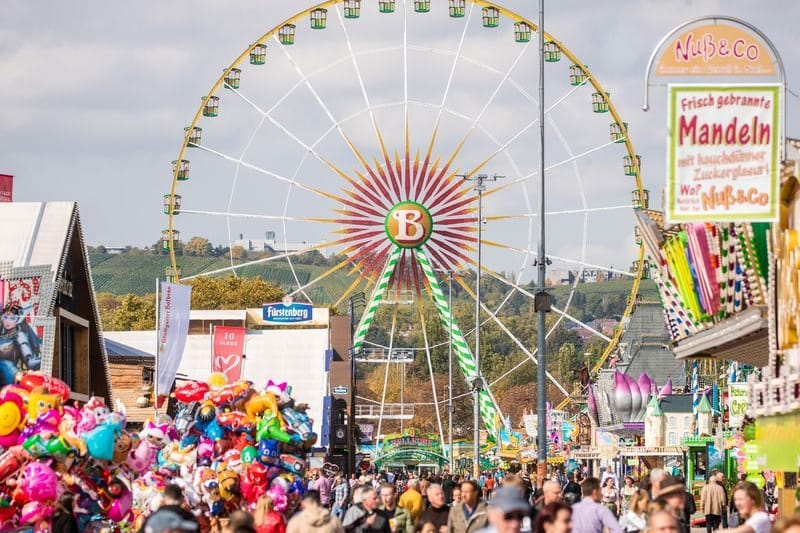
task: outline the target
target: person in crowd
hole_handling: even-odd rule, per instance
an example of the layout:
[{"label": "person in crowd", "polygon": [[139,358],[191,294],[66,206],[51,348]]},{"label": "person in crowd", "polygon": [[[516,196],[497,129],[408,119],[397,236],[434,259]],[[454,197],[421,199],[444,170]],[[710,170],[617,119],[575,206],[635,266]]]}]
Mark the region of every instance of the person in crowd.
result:
[{"label": "person in crowd", "polygon": [[567,479],[568,480],[562,491],[564,501],[568,504],[571,505],[581,500],[581,488],[576,479],[576,472],[574,471],[568,474]]},{"label": "person in crowd", "polygon": [[301,511],[293,516],[289,522],[285,533],[304,533],[308,531],[312,531],[326,533],[345,533],[342,525],[338,518],[330,513],[324,508],[321,505],[319,493],[313,490],[305,493],[302,498],[301,503]]},{"label": "person in crowd", "polygon": [[657,494],[660,490],[661,484],[667,475],[663,469],[659,468],[655,468],[650,471],[649,478],[650,486],[649,490],[651,499],[655,500]]},{"label": "person in crowd", "polygon": [[345,514],[343,522],[343,527],[347,533],[391,533],[389,522],[386,518],[378,513],[379,501],[377,493],[372,485],[366,485],[360,490],[361,502],[350,507]]},{"label": "person in crowd", "polygon": [[601,490],[602,503],[613,513],[615,517],[618,516],[619,510],[619,492],[617,488],[613,477],[607,477]]},{"label": "person in crowd", "polygon": [[415,529],[415,533],[439,533],[439,531],[436,527],[433,522],[427,521],[422,521],[422,519]]},{"label": "person in crowd", "polygon": [[350,491],[350,487],[340,472],[335,476],[332,488],[332,502],[331,513],[341,520],[343,518],[346,508]]},{"label": "person in crowd", "polygon": [[[526,486],[522,478],[514,474],[510,474],[506,476],[505,475],[503,487],[516,489],[525,501],[529,502],[530,495],[526,490]],[[529,513],[523,520],[521,528],[521,532],[526,533],[530,533],[533,529],[537,511],[534,507],[529,507]]]},{"label": "person in crowd", "polygon": [[448,516],[447,533],[473,533],[485,527],[488,521],[486,504],[479,499],[480,491],[478,483],[474,480],[471,480],[462,482],[461,487],[460,501],[452,505]]},{"label": "person in crowd", "polygon": [[710,533],[720,528],[722,521],[722,516],[726,511],[727,501],[724,489],[717,481],[717,475],[718,471],[714,470],[711,474],[706,484],[702,489],[700,495],[701,511],[705,517],[705,524],[707,533]]},{"label": "person in crowd", "polygon": [[313,487],[319,494],[322,507],[326,508],[330,508],[331,500],[331,481],[320,469],[316,474],[316,478]]},{"label": "person in crowd", "polygon": [[427,497],[427,490],[431,483],[430,477],[426,476],[421,479],[418,490],[422,496],[423,502],[423,510],[427,508],[429,504]]},{"label": "person in crowd", "polygon": [[680,523],[670,511],[666,509],[662,509],[654,512],[650,515],[647,524],[647,533],[680,533]]},{"label": "person in crowd", "polygon": [[74,498],[71,493],[65,492],[59,499],[56,505],[52,518],[52,530],[62,533],[79,533],[77,521],[74,515]]},{"label": "person in crowd", "polygon": [[679,523],[679,528],[682,533],[690,533],[690,520],[691,514],[687,514],[686,499],[686,491],[685,486],[678,477],[670,476],[666,476],[661,480],[659,490],[655,493],[656,499],[661,500],[665,503],[668,509]]},{"label": "person in crowd", "polygon": [[283,515],[274,510],[272,497],[265,493],[258,500],[254,514],[255,522],[255,526],[257,533],[286,533],[286,524]]},{"label": "person in crowd", "polygon": [[445,498],[445,502],[448,504],[452,503],[452,490],[457,484],[455,480],[454,476],[449,473],[445,473],[441,484],[443,489]]},{"label": "person in crowd", "polygon": [[442,485],[436,484],[431,484],[427,491],[427,498],[430,506],[419,516],[419,523],[425,523],[429,522],[434,524],[437,533],[446,533],[448,516],[449,516],[449,507],[446,503],[445,498],[445,494]]},{"label": "person in crowd", "polygon": [[[256,533],[255,524],[255,520],[252,514],[246,511],[240,510],[232,512],[229,518],[228,523],[222,530],[223,533],[243,533],[246,531],[249,533]],[[201,528],[202,532],[206,530]]]},{"label": "person in crowd", "polygon": [[452,490],[452,500],[450,505],[451,507],[460,503],[461,503],[461,485],[464,481],[460,481]]},{"label": "person in crowd", "polygon": [[572,510],[566,503],[560,502],[557,502],[544,506],[537,516],[534,528],[534,533],[571,533],[572,529]]},{"label": "person in crowd", "polygon": [[620,527],[627,533],[634,533],[643,532],[646,526],[648,506],[650,502],[648,492],[642,489],[637,489],[632,496],[627,509],[620,519]]},{"label": "person in crowd", "polygon": [[676,477],[684,475],[683,474],[683,470],[682,463],[680,459],[679,458],[673,466],[670,474]]},{"label": "person in crowd", "polygon": [[492,500],[488,504],[487,514],[489,526],[479,530],[482,533],[520,533],[524,519],[528,517],[530,513],[530,504],[523,498],[523,494],[518,487],[504,486],[495,489]]},{"label": "person in crowd", "polygon": [[615,483],[615,486],[618,486],[618,477],[611,464],[607,464],[605,471],[602,473],[601,480],[601,485],[605,488],[607,479],[613,479]]},{"label": "person in crowd", "polygon": [[774,525],[772,533],[800,533],[800,513],[796,513],[792,516],[779,518]]},{"label": "person in crowd", "polygon": [[620,504],[621,502],[620,517],[630,508],[630,504],[632,497],[639,489],[635,486],[633,476],[625,476],[622,487],[620,490]]},{"label": "person in crowd", "polygon": [[417,477],[409,480],[406,491],[401,496],[399,502],[399,506],[407,510],[415,523],[424,509],[423,497],[419,491],[420,483]]},{"label": "person in crowd", "polygon": [[175,530],[191,532],[199,532],[199,526],[194,516],[183,507],[184,502],[182,489],[177,484],[171,484],[166,486],[162,497],[162,506],[146,520],[141,531],[143,533],[159,533],[173,529]]},{"label": "person in crowd", "polygon": [[733,498],[741,521],[740,526],[726,531],[735,533],[769,533],[772,527],[769,516],[764,509],[764,501],[762,493],[756,485],[750,482],[744,481],[738,484],[734,490]]},{"label": "person in crowd", "polygon": [[720,470],[716,470],[716,480],[717,484],[721,487],[724,493],[725,499],[725,505],[722,511],[721,518],[721,524],[723,529],[727,529],[729,525],[728,522],[728,505],[730,500],[728,492],[726,486],[726,479],[724,474]]},{"label": "person in crowd", "polygon": [[386,519],[389,523],[392,533],[413,533],[415,521],[412,518],[408,510],[398,506],[396,488],[393,484],[385,483],[380,487],[380,505],[378,513]]},{"label": "person in crowd", "polygon": [[572,524],[574,533],[603,533],[604,529],[611,533],[623,533],[615,517],[609,509],[601,504],[602,499],[600,481],[596,478],[590,477],[582,482],[582,499],[572,507]]}]

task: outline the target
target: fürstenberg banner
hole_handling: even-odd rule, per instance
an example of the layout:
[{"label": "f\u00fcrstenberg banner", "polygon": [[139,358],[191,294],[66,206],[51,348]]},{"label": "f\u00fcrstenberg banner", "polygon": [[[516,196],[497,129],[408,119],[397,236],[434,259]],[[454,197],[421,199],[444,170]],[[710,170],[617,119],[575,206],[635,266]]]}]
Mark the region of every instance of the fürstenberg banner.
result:
[{"label": "f\u00fcrstenberg banner", "polygon": [[181,361],[188,333],[190,314],[191,286],[161,282],[161,299],[159,311],[158,350],[156,361],[157,373],[157,390],[159,395],[169,395],[176,373]]},{"label": "f\u00fcrstenberg banner", "polygon": [[667,220],[672,223],[691,221],[777,221],[781,133],[780,84],[670,84],[669,89],[668,124]]}]

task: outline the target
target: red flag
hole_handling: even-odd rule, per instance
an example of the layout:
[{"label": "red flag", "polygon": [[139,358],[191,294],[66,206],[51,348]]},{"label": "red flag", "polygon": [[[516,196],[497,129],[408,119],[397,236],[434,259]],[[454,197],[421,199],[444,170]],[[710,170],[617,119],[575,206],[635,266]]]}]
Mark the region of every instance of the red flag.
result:
[{"label": "red flag", "polygon": [[241,379],[242,366],[245,341],[245,328],[240,327],[220,326],[214,327],[212,370],[214,372],[222,372],[226,377],[228,383],[232,383]]},{"label": "red flag", "polygon": [[13,182],[13,176],[11,175],[0,174],[0,202],[12,202]]}]

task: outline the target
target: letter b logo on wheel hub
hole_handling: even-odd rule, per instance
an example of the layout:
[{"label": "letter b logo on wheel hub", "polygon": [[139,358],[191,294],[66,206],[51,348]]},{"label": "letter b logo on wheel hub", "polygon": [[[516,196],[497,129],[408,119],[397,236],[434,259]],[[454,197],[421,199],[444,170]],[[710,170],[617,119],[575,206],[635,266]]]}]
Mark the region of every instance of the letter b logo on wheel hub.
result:
[{"label": "letter b logo on wheel hub", "polygon": [[418,248],[428,240],[432,232],[433,222],[430,212],[419,203],[411,201],[404,201],[393,206],[389,211],[385,220],[385,229],[388,237],[396,245],[403,248]]}]

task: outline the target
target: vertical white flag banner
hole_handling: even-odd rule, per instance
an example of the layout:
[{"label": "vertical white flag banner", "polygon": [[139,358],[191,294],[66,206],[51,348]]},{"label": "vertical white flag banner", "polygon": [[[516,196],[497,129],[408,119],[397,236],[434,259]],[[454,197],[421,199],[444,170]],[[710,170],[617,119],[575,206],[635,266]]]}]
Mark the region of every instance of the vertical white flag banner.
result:
[{"label": "vertical white flag banner", "polygon": [[174,382],[176,373],[181,361],[188,333],[190,317],[191,286],[161,282],[161,300],[159,310],[158,346],[157,363],[157,389],[159,395],[168,395]]}]

